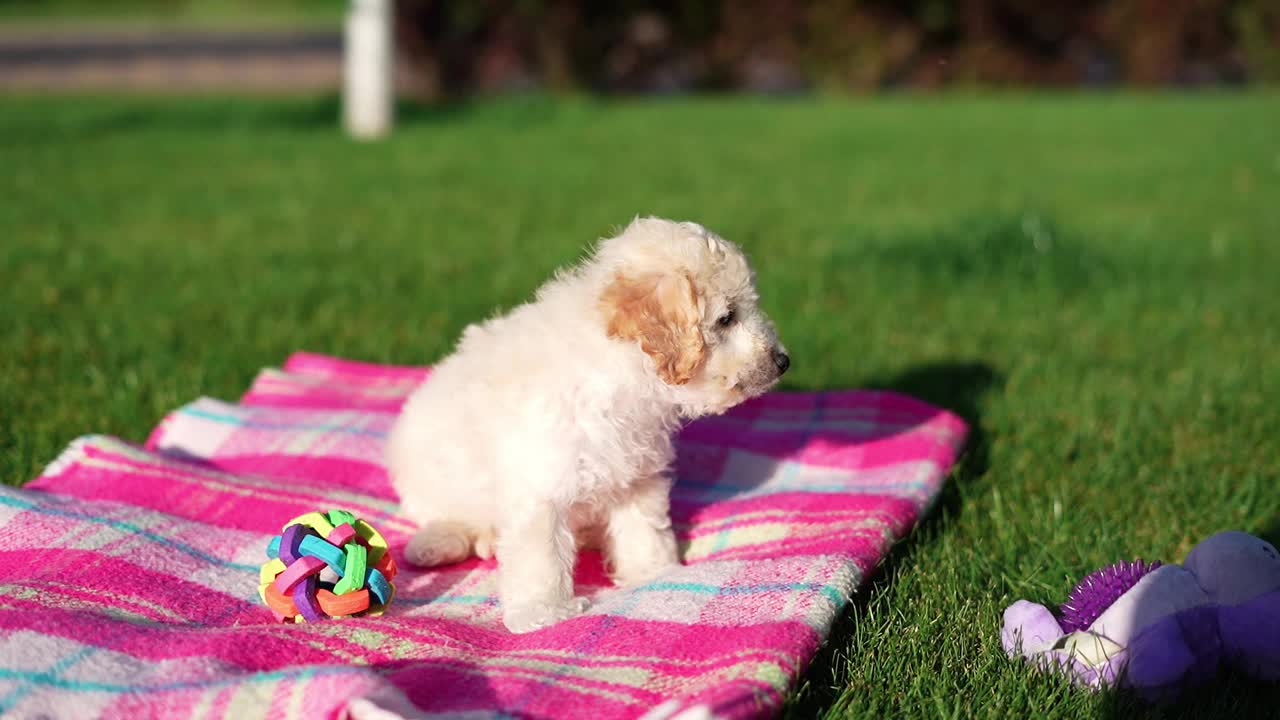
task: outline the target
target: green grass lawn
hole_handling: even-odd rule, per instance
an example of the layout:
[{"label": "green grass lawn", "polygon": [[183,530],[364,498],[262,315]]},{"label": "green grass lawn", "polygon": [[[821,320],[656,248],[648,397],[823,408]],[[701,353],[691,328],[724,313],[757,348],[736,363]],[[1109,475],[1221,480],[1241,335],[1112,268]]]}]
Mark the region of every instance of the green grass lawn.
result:
[{"label": "green grass lawn", "polygon": [[[1078,577],[1104,563],[1137,556],[1178,561],[1197,540],[1223,528],[1280,536],[1280,95],[1102,96],[943,97],[853,101],[684,100],[649,103],[526,100],[408,113],[401,130],[385,144],[355,145],[336,131],[334,101],[0,98],[0,478],[12,484],[30,479],[76,435],[98,431],[140,441],[166,411],[199,395],[236,398],[258,370],[301,348],[376,361],[427,363],[445,353],[464,324],[525,298],[556,266],[577,258],[584,244],[642,212],[697,219],[745,245],[757,265],[764,299],[793,355],[790,388],[891,387],[958,411],[975,425],[974,441],[935,510],[855,601],[788,708],[796,716],[1109,717],[1139,710],[1128,698],[1083,694],[1005,660],[997,641],[1002,608],[1018,597],[1056,604]],[[1235,718],[1273,713],[1280,691],[1227,677],[1222,684],[1157,714]]]},{"label": "green grass lawn", "polygon": [[285,25],[290,26],[339,25],[349,3],[348,0],[0,0],[0,23],[9,24],[35,23],[42,27],[69,25],[108,26],[118,24],[133,28],[140,25],[209,27],[232,26],[243,29],[265,26]]}]

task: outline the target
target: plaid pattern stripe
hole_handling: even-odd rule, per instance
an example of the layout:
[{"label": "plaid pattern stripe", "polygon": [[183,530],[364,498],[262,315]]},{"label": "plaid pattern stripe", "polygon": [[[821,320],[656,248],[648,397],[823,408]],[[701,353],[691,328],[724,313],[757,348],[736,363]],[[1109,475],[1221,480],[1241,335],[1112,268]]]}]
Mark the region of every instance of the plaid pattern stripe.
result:
[{"label": "plaid pattern stripe", "polygon": [[541,717],[574,716],[672,718],[692,709],[705,718],[772,715],[852,592],[934,499],[965,438],[966,426],[953,415],[908,398],[884,392],[775,393],[686,428],[680,438],[672,507],[686,564],[644,586],[623,591],[609,585],[598,553],[583,552],[576,574],[577,590],[593,599],[587,614],[528,635],[511,635],[500,624],[494,561],[475,560],[422,572],[401,564],[397,597],[386,616],[303,625],[277,625],[257,597],[257,571],[268,539],[289,518],[314,509],[346,506],[377,525],[397,553],[414,528],[400,516],[380,461],[381,443],[400,404],[428,369],[378,366],[299,352],[278,369],[264,370],[238,404],[200,399],[168,415],[141,448],[104,435],[80,438],[25,489],[0,488],[0,711],[16,717],[215,717],[224,718],[411,717]]}]

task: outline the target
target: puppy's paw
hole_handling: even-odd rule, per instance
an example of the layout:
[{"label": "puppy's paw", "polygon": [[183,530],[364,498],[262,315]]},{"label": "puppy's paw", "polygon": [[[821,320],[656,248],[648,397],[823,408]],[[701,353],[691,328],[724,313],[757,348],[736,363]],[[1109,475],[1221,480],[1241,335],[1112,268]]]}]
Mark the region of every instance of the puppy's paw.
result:
[{"label": "puppy's paw", "polygon": [[609,559],[612,570],[611,575],[616,585],[623,587],[634,587],[648,582],[680,565],[676,541],[673,533],[668,529],[661,529],[645,535],[642,542],[635,542],[629,545],[614,547]]},{"label": "puppy's paw", "polygon": [[405,557],[410,564],[421,567],[430,567],[458,562],[467,558],[472,552],[472,542],[466,529],[454,523],[433,523],[424,526],[417,531],[407,544],[404,551]]},{"label": "puppy's paw", "polygon": [[496,549],[496,538],[492,529],[484,532],[479,533],[475,539],[473,551],[476,556],[483,560],[489,560],[494,556]]},{"label": "puppy's paw", "polygon": [[628,567],[625,571],[617,570],[611,575],[616,586],[627,588],[643,585],[680,566],[678,560],[673,557],[670,561],[656,562],[646,565]]},{"label": "puppy's paw", "polygon": [[559,622],[580,614],[586,610],[590,602],[584,597],[573,597],[566,601],[557,603],[534,603],[511,606],[504,609],[503,618],[504,625],[513,633],[525,633],[553,625]]}]

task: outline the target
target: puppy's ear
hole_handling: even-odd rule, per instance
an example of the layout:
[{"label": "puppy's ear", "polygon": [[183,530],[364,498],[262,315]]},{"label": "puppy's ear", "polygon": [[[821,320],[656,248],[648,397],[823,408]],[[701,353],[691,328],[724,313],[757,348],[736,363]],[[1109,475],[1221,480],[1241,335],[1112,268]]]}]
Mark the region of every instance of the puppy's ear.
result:
[{"label": "puppy's ear", "polygon": [[634,277],[620,274],[606,287],[601,297],[609,336],[638,342],[642,350],[654,360],[660,377],[668,384],[681,385],[691,380],[702,363],[705,351],[704,341],[700,328],[700,315],[696,290],[688,274],[684,272],[646,274]]}]

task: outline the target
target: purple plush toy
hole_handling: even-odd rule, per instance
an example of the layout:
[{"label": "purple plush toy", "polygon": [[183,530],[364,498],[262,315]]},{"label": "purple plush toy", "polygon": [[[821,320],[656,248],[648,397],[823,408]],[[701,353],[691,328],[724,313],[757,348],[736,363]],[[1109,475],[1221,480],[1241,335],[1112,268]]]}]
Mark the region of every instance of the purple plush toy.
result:
[{"label": "purple plush toy", "polygon": [[1272,545],[1247,533],[1231,531],[1213,535],[1192,549],[1182,566],[1140,562],[1115,564],[1089,575],[1072,592],[1061,613],[1061,624],[1046,607],[1020,599],[1005,611],[1002,644],[1011,657],[1024,657],[1042,668],[1063,670],[1075,683],[1094,688],[1119,682],[1152,699],[1170,697],[1182,688],[1211,678],[1222,664],[1229,665],[1261,680],[1280,680],[1280,555]]}]

